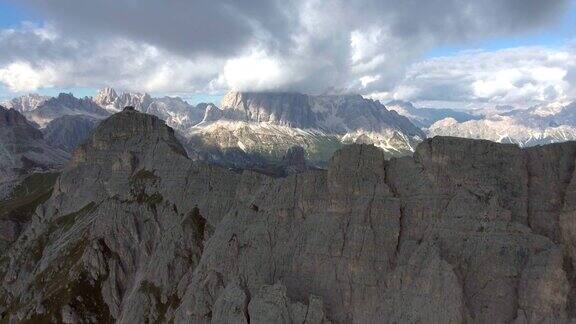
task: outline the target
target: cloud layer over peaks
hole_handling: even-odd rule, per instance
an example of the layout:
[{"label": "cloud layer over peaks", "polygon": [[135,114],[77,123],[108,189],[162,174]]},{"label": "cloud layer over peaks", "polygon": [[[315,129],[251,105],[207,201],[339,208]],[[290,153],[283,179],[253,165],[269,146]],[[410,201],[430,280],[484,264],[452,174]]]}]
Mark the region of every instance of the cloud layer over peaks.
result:
[{"label": "cloud layer over peaks", "polygon": [[[465,1],[461,0],[398,1],[364,0],[353,1],[287,0],[227,0],[165,1],[145,0],[57,1],[23,0],[24,4],[43,18],[45,23],[35,26],[29,25],[0,31],[0,83],[13,91],[30,91],[45,86],[66,87],[74,86],[97,87],[107,84],[123,88],[162,92],[221,92],[231,88],[242,90],[295,90],[307,92],[320,92],[333,88],[363,93],[392,93],[398,90],[424,93],[431,89],[419,86],[417,90],[409,89],[414,71],[422,68],[414,65],[427,50],[447,44],[459,44],[491,37],[504,37],[538,30],[558,21],[569,5],[569,1],[510,0]],[[474,98],[482,98],[496,92],[499,80],[476,80]]]}]

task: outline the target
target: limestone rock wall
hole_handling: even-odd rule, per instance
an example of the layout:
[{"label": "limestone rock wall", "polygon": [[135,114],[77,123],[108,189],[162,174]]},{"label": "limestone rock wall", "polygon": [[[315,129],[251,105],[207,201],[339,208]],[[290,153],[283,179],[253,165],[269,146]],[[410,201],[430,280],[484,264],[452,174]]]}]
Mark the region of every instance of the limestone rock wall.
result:
[{"label": "limestone rock wall", "polygon": [[575,142],[526,149],[484,141],[437,137],[423,142],[412,157],[387,160],[382,150],[370,145],[350,145],[334,154],[328,170],[311,170],[277,179],[249,171],[235,172],[191,161],[168,127],[156,118],[128,109],[103,122],[61,175],[49,200],[38,208],[30,224],[0,259],[0,314],[10,322],[25,320],[106,322],[255,323],[567,323],[575,318],[576,215]]}]

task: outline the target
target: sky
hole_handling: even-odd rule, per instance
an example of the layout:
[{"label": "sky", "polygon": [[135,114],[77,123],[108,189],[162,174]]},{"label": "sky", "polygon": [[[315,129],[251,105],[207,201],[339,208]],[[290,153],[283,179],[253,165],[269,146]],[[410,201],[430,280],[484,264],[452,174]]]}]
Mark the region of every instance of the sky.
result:
[{"label": "sky", "polygon": [[386,102],[390,100],[405,100],[429,107],[473,108],[482,106],[511,105],[519,108],[554,102],[568,102],[576,98],[576,0],[354,0],[168,0],[164,1],[148,0],[0,0],[0,100],[32,92],[48,95],[70,92],[78,96],[90,96],[106,85],[121,90],[148,92],[154,95],[180,96],[192,102],[209,101],[216,102],[229,90],[252,91],[295,91],[314,94],[327,93],[356,93]]}]

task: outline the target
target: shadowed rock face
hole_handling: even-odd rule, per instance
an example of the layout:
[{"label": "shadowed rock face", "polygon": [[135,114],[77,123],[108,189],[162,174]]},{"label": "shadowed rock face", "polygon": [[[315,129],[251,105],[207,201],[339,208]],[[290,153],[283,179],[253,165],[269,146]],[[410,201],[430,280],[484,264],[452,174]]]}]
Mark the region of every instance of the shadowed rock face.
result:
[{"label": "shadowed rock face", "polygon": [[47,142],[51,145],[59,148],[67,152],[71,152],[89,137],[89,136],[99,123],[99,120],[91,117],[79,115],[67,115],[56,119],[47,124],[46,128],[42,129]]},{"label": "shadowed rock face", "polygon": [[282,164],[287,174],[294,174],[304,172],[307,168],[305,157],[305,152],[303,148],[299,146],[293,146],[287,151],[282,160]]},{"label": "shadowed rock face", "polygon": [[[9,181],[36,170],[46,171],[61,167],[65,164],[68,158],[68,153],[47,144],[43,137],[43,134],[37,129],[21,114],[13,109],[6,109],[0,106],[0,184]],[[0,187],[0,198],[4,196]]]},{"label": "shadowed rock face", "polygon": [[382,150],[368,145],[350,145],[336,152],[327,171],[309,171],[284,178],[273,178],[251,172],[236,173],[189,160],[169,127],[155,117],[126,109],[103,122],[79,149],[58,180],[50,199],[37,209],[32,221],[0,261],[0,275],[3,281],[0,292],[0,311],[13,322],[25,319],[61,321],[67,319],[128,322],[161,321],[187,322],[282,323],[378,323],[498,323],[565,322],[575,317],[573,291],[576,254],[575,176],[576,142],[525,149],[491,142],[439,137],[422,142],[413,157],[386,160]]}]

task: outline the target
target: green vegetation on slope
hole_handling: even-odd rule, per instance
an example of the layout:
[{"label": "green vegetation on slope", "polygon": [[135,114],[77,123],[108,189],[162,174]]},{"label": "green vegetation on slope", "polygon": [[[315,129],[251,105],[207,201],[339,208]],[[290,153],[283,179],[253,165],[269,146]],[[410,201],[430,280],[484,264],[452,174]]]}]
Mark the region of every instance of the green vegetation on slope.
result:
[{"label": "green vegetation on slope", "polygon": [[15,187],[9,199],[0,202],[0,219],[11,219],[20,222],[27,222],[38,206],[47,200],[51,195],[53,187],[60,173],[34,173],[23,180],[19,185]]}]

